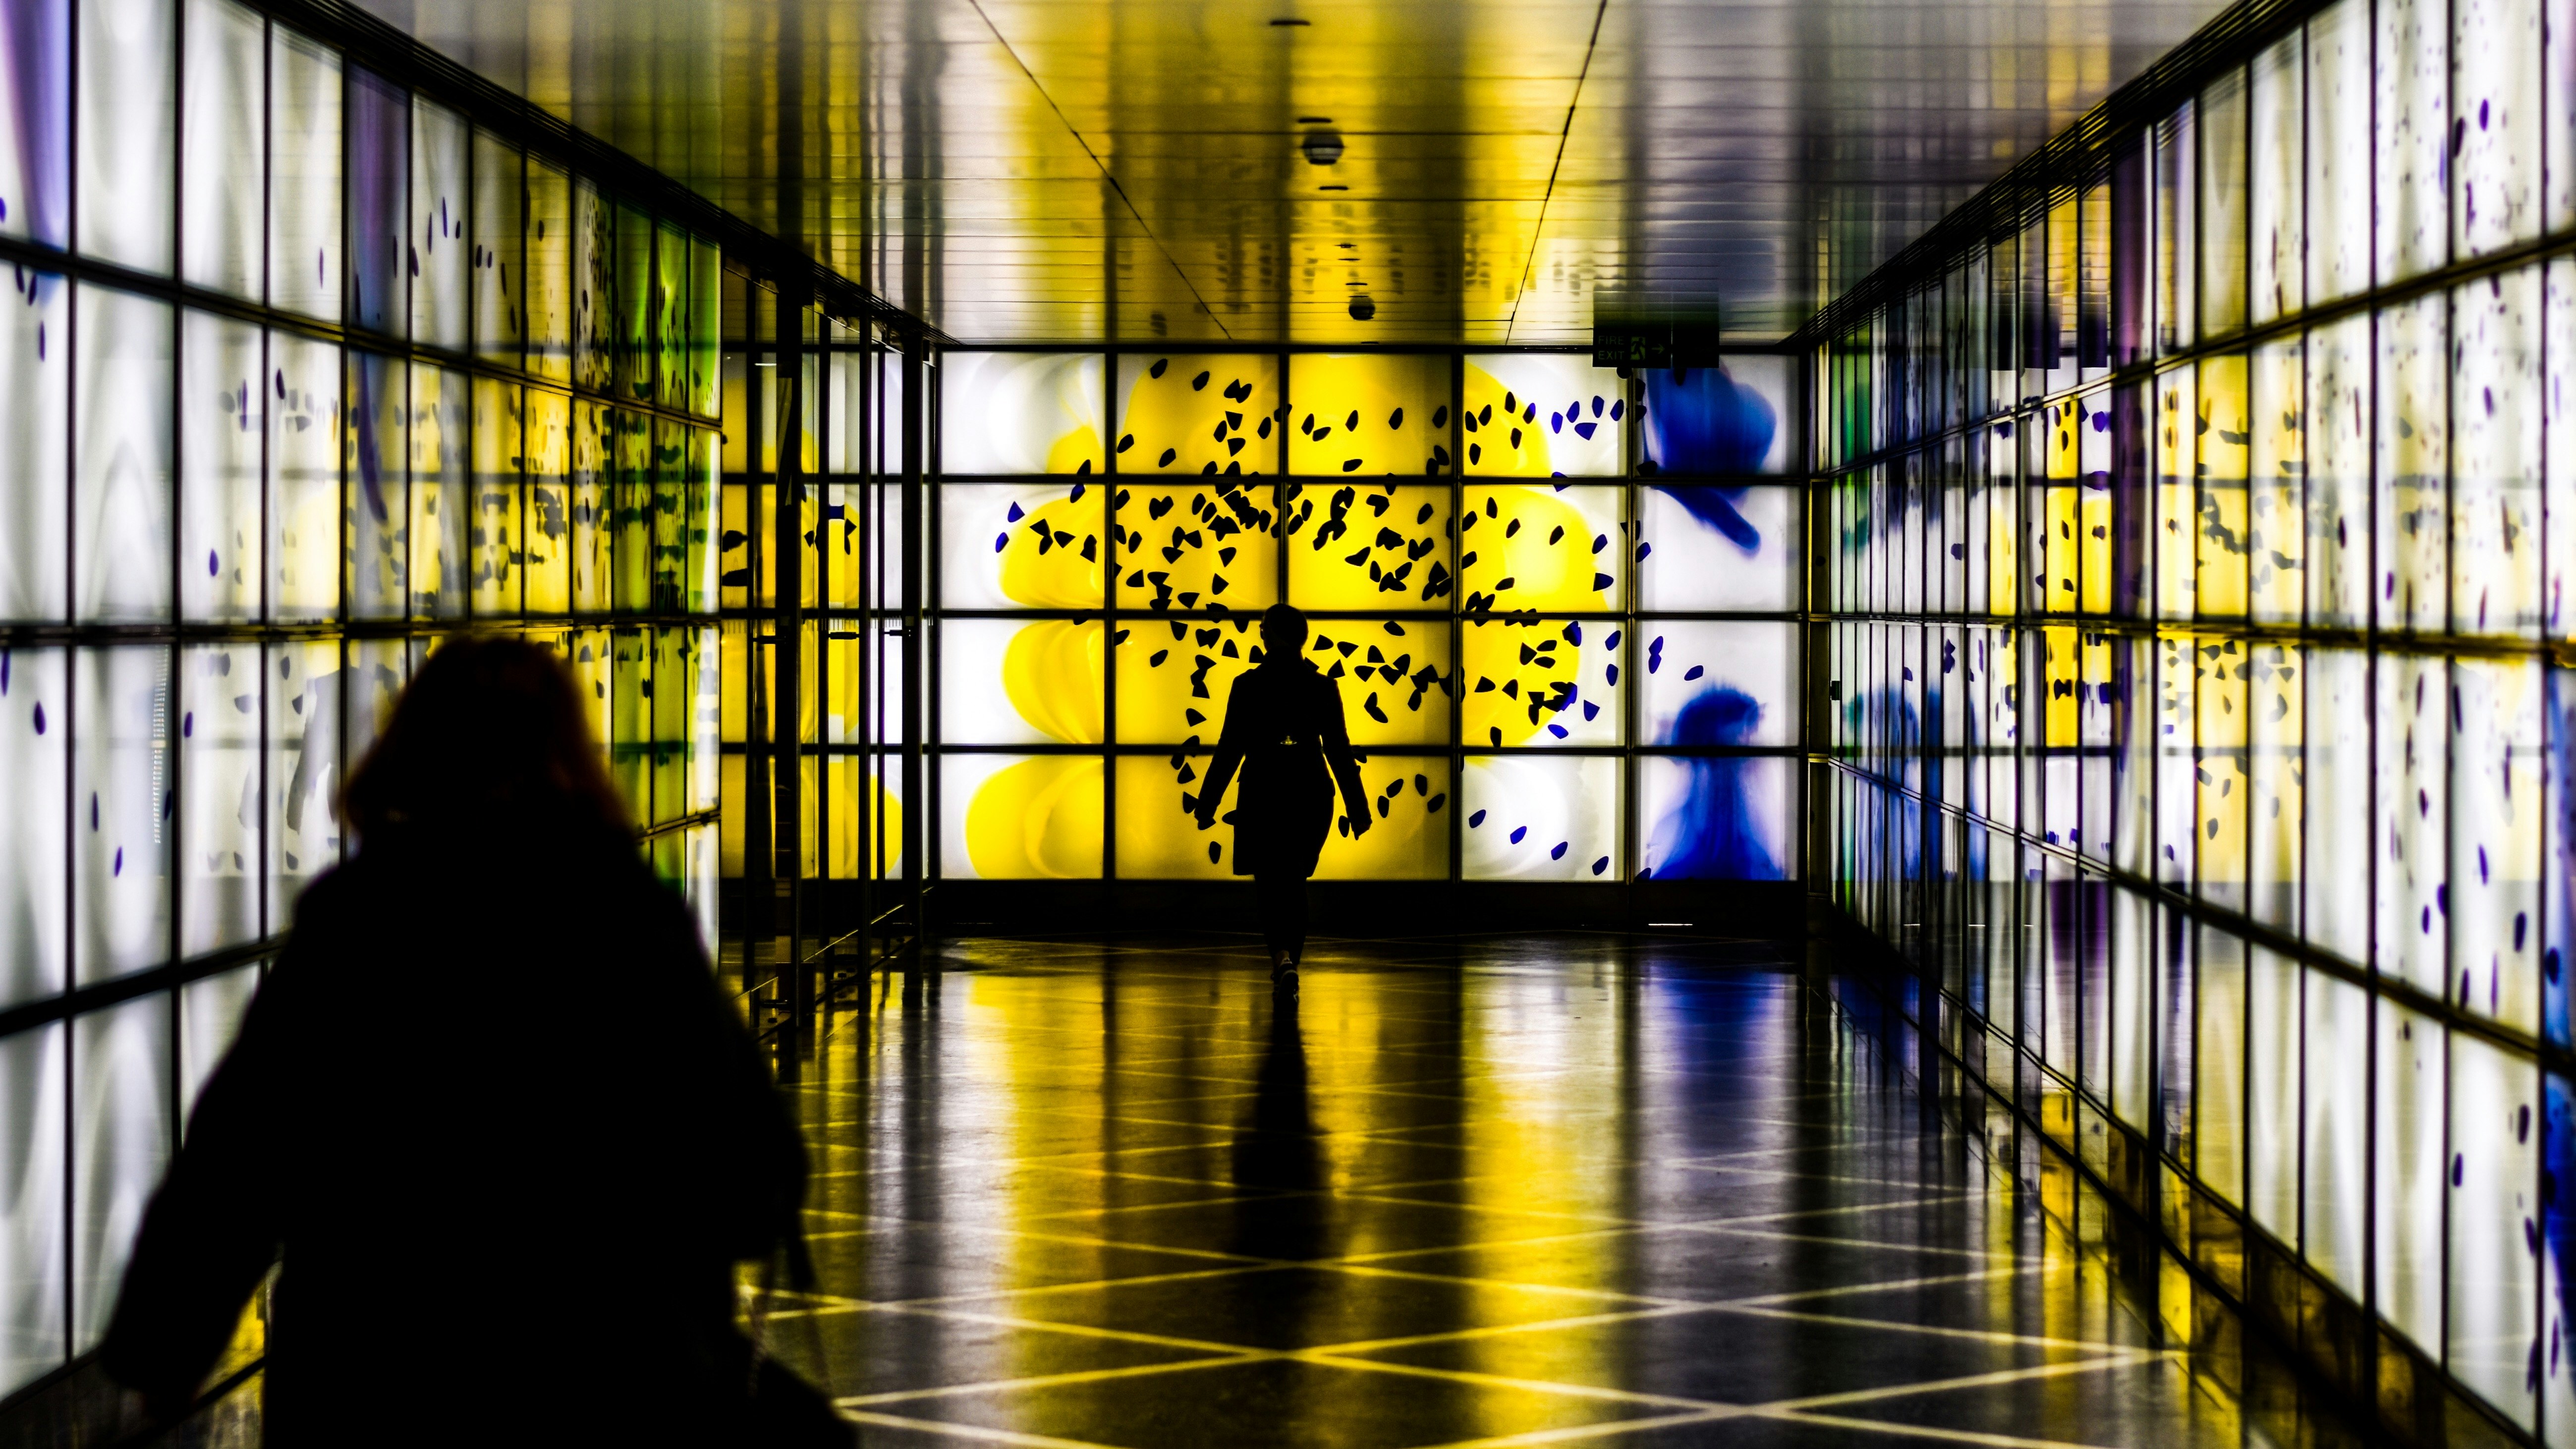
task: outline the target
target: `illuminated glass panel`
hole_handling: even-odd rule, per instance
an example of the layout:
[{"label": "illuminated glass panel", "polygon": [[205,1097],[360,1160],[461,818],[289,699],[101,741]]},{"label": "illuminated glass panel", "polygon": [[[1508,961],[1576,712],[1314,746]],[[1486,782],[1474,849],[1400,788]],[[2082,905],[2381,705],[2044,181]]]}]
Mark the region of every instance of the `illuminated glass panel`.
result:
[{"label": "illuminated glass panel", "polygon": [[171,653],[166,645],[89,648],[74,655],[73,752],[73,951],[76,985],[108,980],[157,965],[169,956],[172,902],[170,837],[165,828],[173,745]]},{"label": "illuminated glass panel", "polygon": [[410,276],[411,335],[422,343],[461,353],[468,348],[471,283],[467,174],[470,130],[460,116],[440,106],[415,98],[411,110],[409,224],[401,259]]},{"label": "illuminated glass panel", "polygon": [[[1123,879],[1178,879],[1225,880],[1233,878],[1235,834],[1231,819],[1222,819],[1208,830],[1200,831],[1194,819],[1198,792],[1209,761],[1205,753],[1176,753],[1170,756],[1122,755],[1116,759],[1116,874]],[[1228,818],[1234,813],[1230,799],[1222,810]]]},{"label": "illuminated glass panel", "polygon": [[1100,473],[1105,465],[1106,407],[1103,358],[1096,354],[997,353],[950,352],[941,359],[941,468],[947,475],[1066,473]]},{"label": "illuminated glass panel", "polygon": [[1440,744],[1448,738],[1449,631],[1443,625],[1419,620],[1339,618],[1313,621],[1305,655],[1340,690],[1346,727],[1356,747]]},{"label": "illuminated glass panel", "polygon": [[2375,6],[2378,55],[2376,102],[2376,277],[2383,285],[2418,275],[2448,261],[2450,224],[2446,153],[2452,144],[2449,7],[2438,0],[2383,0]]},{"label": "illuminated glass panel", "polygon": [[470,417],[472,445],[471,488],[473,506],[469,524],[471,612],[479,618],[514,617],[523,609],[522,546],[522,508],[523,388],[478,376],[472,382]]},{"label": "illuminated glass panel", "polygon": [[374,332],[404,335],[410,320],[409,277],[417,258],[407,247],[410,146],[408,97],[404,92],[362,69],[352,73],[347,94],[347,156],[346,237],[351,324]]},{"label": "illuminated glass panel", "polygon": [[1644,407],[1640,418],[1641,472],[1668,474],[1778,474],[1787,470],[1793,413],[1789,409],[1789,358],[1742,354],[1714,368],[1646,370]]},{"label": "illuminated glass panel", "polygon": [[610,409],[606,415],[611,445],[612,483],[609,501],[609,541],[614,609],[620,612],[643,612],[653,607],[652,498],[656,480],[653,452],[653,419],[648,415]]},{"label": "illuminated glass panel", "polygon": [[34,0],[13,12],[13,42],[0,57],[0,86],[5,86],[8,104],[0,107],[0,234],[30,239],[58,248],[68,244],[70,223],[70,174],[71,0]]},{"label": "illuminated glass panel", "polygon": [[71,1346],[76,1353],[95,1345],[105,1332],[134,1238],[177,1136],[173,1117],[175,1055],[171,1038],[171,1009],[165,997],[147,997],[78,1017],[72,1024],[72,1121]]},{"label": "illuminated glass panel", "polygon": [[1277,492],[1270,484],[1244,485],[1222,476],[1214,479],[1169,483],[1118,481],[1112,531],[1118,543],[1120,607],[1130,609],[1192,609],[1256,611],[1278,601]]},{"label": "illuminated glass panel", "polygon": [[[263,286],[262,200],[266,190],[266,148],[260,143],[265,121],[267,33],[264,17],[234,0],[184,0],[180,270],[183,280],[240,298],[258,300]],[[0,173],[9,164],[0,156]]]},{"label": "illuminated glass panel", "polygon": [[256,939],[262,933],[258,892],[260,852],[260,649],[247,643],[190,645],[182,649],[179,662],[179,774],[184,794],[176,803],[180,836],[177,847],[181,909],[179,955],[190,956]]},{"label": "illuminated glass panel", "polygon": [[[1639,542],[1628,554],[1635,556],[1639,607],[1652,611],[1718,611],[1785,612],[1801,607],[1805,591],[1800,493],[1788,487],[1657,484],[1640,489]],[[1965,532],[1945,549],[1964,563],[1972,551]],[[1622,539],[1611,533],[1601,556],[1618,558]],[[1964,507],[1955,517],[1969,519]]]},{"label": "illuminated glass panel", "polygon": [[1627,665],[1645,669],[1640,705],[1643,743],[1654,745],[1787,745],[1798,736],[1797,651],[1794,627],[1782,624],[1697,621],[1662,621],[1639,624],[1642,641],[1620,641]]},{"label": "illuminated glass panel", "polygon": [[1468,355],[1464,363],[1465,415],[1477,421],[1468,441],[1467,474],[1529,478],[1615,476],[1625,472],[1629,382],[1620,370],[1594,367],[1580,354],[1491,353]]},{"label": "illuminated glass panel", "polygon": [[944,623],[940,640],[940,739],[951,744],[1100,743],[1105,703],[1103,626],[1098,621],[953,619]]},{"label": "illuminated glass panel", "polygon": [[569,305],[572,376],[576,385],[591,392],[617,394],[617,325],[621,314],[615,208],[587,179],[575,178],[571,187],[569,233]]},{"label": "illuminated glass panel", "polygon": [[1140,476],[1276,474],[1279,466],[1281,414],[1277,356],[1232,354],[1219,356],[1127,354],[1117,358],[1119,399],[1115,447],[1120,473]]},{"label": "illuminated glass panel", "polygon": [[80,287],[74,306],[82,344],[76,360],[73,525],[75,607],[83,619],[126,621],[168,618],[172,605],[169,561],[173,544],[171,397],[175,348],[172,310],[164,304],[104,288]]},{"label": "illuminated glass panel", "polygon": [[59,993],[66,983],[69,953],[67,924],[68,862],[63,847],[63,825],[69,806],[70,693],[67,654],[58,648],[24,647],[0,651],[0,844],[13,868],[0,873],[0,1006],[13,1006],[36,997]]},{"label": "illuminated glass panel", "polygon": [[1288,536],[1288,602],[1306,610],[1374,610],[1408,606],[1445,608],[1456,584],[1450,561],[1451,491],[1446,485],[1402,485],[1389,482],[1290,484],[1284,494]]},{"label": "illuminated glass panel", "polygon": [[589,401],[575,400],[570,440],[569,531],[567,546],[570,562],[572,609],[586,615],[606,614],[613,604],[609,540],[614,438],[611,430],[614,411]]},{"label": "illuminated glass panel", "polygon": [[332,618],[339,609],[340,565],[341,360],[338,347],[290,333],[271,331],[268,350],[271,390],[268,457],[270,538],[265,552],[275,575],[268,590],[273,617],[291,620]]},{"label": "illuminated glass panel", "polygon": [[522,550],[526,580],[526,610],[532,615],[560,615],[572,608],[573,530],[571,516],[572,401],[564,395],[533,387],[526,392],[523,446],[527,478],[523,520]]},{"label": "illuminated glass panel", "polygon": [[1623,631],[1616,621],[1508,619],[1468,619],[1461,630],[1464,654],[1459,679],[1462,698],[1461,737],[1473,747],[1621,744],[1624,696],[1621,684]]},{"label": "illuminated glass panel", "polygon": [[78,0],[76,189],[79,198],[76,248],[84,253],[147,273],[166,274],[172,270],[172,220],[176,98],[173,37],[177,28],[178,0]]},{"label": "illuminated glass panel", "polygon": [[1627,562],[1632,555],[1622,515],[1622,491],[1611,486],[1557,485],[1472,485],[1464,489],[1459,534],[1459,582],[1469,601],[1490,599],[1494,608],[1556,612],[1607,612],[1619,609]]},{"label": "illuminated glass panel", "polygon": [[401,362],[377,353],[352,351],[348,355],[348,397],[345,469],[349,613],[356,618],[400,618],[409,605],[408,368]]},{"label": "illuminated glass panel", "polygon": [[1258,661],[1259,637],[1249,616],[1212,622],[1139,620],[1120,624],[1115,649],[1117,677],[1117,736],[1121,743],[1161,744],[1214,743],[1222,727],[1225,708],[1234,679]]},{"label": "illuminated glass panel", "polygon": [[950,485],[941,491],[943,549],[942,604],[952,609],[1098,609],[1103,601],[1104,568],[1109,557],[1103,525],[1109,490],[1098,483]]},{"label": "illuminated glass panel", "polygon": [[1297,354],[1289,363],[1289,472],[1302,475],[1454,473],[1448,451],[1452,392],[1449,357],[1436,355],[1355,355]]},{"label": "illuminated glass panel", "polygon": [[1097,878],[1102,871],[1104,761],[1097,755],[948,754],[939,759],[941,798],[941,874],[952,879],[1050,879]]},{"label": "illuminated glass panel", "polygon": [[63,1212],[68,1174],[65,1051],[69,1028],[57,1021],[0,1038],[0,1088],[13,1109],[0,1117],[0,1182],[8,1186],[7,1212],[0,1214],[0,1289],[10,1306],[8,1333],[0,1338],[0,1383],[12,1391],[60,1366],[68,1353],[68,1232]]},{"label": "illuminated glass panel", "polygon": [[15,619],[60,619],[70,611],[65,535],[69,525],[69,383],[71,288],[62,277],[15,267],[5,326],[0,332],[0,425],[0,461],[18,483],[0,492],[0,616]]},{"label": "illuminated glass panel", "polygon": [[[342,149],[335,145],[278,145],[271,149],[268,212],[268,300],[272,306],[333,322],[341,317],[342,259]],[[284,28],[271,27],[269,126],[272,137],[337,137],[342,134],[342,68],[339,56]]]},{"label": "illuminated glass panel", "polygon": [[1466,757],[1463,798],[1462,871],[1467,879],[1567,881],[1620,878],[1620,760],[1614,756],[1491,755]]},{"label": "illuminated glass panel", "polygon": [[1794,761],[1780,756],[1710,755],[1649,757],[1639,761],[1639,836],[1643,851],[1640,864],[1647,877],[1668,880],[1781,880],[1795,876],[1795,854],[1790,828]]},{"label": "illuminated glass panel", "polygon": [[[515,346],[524,326],[528,371],[551,380],[568,383],[573,376],[575,294],[576,282],[573,265],[572,179],[566,170],[531,158],[525,162],[524,218],[516,214],[520,203],[514,196],[507,240],[523,269],[508,298],[524,299],[511,314],[506,331],[493,334],[503,348]],[[504,163],[506,175],[516,175],[519,163],[514,153]]]},{"label": "illuminated glass panel", "polygon": [[261,485],[262,438],[269,391],[263,386],[263,334],[253,325],[191,311],[181,314],[179,478],[180,520],[180,613],[191,620],[250,620],[260,617],[264,577]]},{"label": "illuminated glass panel", "polygon": [[468,431],[469,381],[463,373],[416,362],[410,368],[411,403],[407,411],[410,476],[411,610],[415,618],[453,618],[464,614],[468,601],[468,576],[474,560],[468,540],[473,503],[470,491]]},{"label": "illuminated glass panel", "polygon": [[1450,873],[1448,815],[1452,791],[1448,762],[1438,757],[1363,753],[1358,761],[1365,795],[1379,819],[1364,836],[1351,835],[1337,805],[1333,832],[1327,836],[1314,877],[1319,880],[1369,880],[1446,879]]},{"label": "illuminated glass panel", "polygon": [[853,757],[841,756],[827,760],[827,792],[833,808],[830,871],[834,879],[874,878],[901,878],[904,868],[901,848],[906,824],[898,773]]}]

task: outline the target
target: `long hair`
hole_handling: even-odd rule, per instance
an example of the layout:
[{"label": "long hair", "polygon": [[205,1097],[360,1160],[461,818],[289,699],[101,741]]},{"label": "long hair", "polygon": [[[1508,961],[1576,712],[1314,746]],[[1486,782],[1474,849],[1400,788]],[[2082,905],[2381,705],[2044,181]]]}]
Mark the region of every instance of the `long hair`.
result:
[{"label": "long hair", "polygon": [[386,730],[348,778],[341,793],[341,817],[365,839],[408,829],[464,826],[490,834],[547,825],[628,833],[632,829],[604,767],[573,679],[555,653],[521,638],[497,635],[453,637],[434,652],[399,698]]}]

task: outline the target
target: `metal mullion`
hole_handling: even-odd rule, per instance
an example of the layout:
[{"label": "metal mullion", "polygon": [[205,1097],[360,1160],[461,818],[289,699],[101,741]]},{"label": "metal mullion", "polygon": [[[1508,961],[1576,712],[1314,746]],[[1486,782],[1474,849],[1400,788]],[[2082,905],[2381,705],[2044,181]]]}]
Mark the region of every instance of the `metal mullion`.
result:
[{"label": "metal mullion", "polygon": [[[1117,746],[1118,644],[1122,632],[1117,607],[1119,542],[1107,526],[1117,518],[1119,490],[1118,449],[1115,443],[1122,420],[1111,417],[1099,483],[1104,492],[1099,504],[1104,523],[1100,532],[1104,567],[1101,625],[1104,636],[1102,673],[1103,703],[1102,738],[1103,747],[1101,885],[1104,895],[1114,900],[1114,885],[1117,880],[1118,796]],[[1105,352],[1101,355],[1105,407],[1115,409],[1119,402],[1119,353]],[[1113,314],[1116,293],[1111,291]]]},{"label": "metal mullion", "polygon": [[1465,407],[1464,352],[1452,353],[1448,370],[1449,502],[1446,543],[1451,577],[1445,623],[1450,643],[1451,663],[1445,691],[1448,709],[1448,761],[1451,772],[1451,808],[1447,811],[1448,879],[1452,885],[1453,911],[1457,885],[1463,881],[1463,818],[1465,811],[1466,741],[1463,736],[1465,624],[1464,620],[1463,543],[1466,513],[1463,430]]},{"label": "metal mullion", "polygon": [[[1645,601],[1636,576],[1636,547],[1646,536],[1646,487],[1639,481],[1635,458],[1646,443],[1646,428],[1638,411],[1638,395],[1647,390],[1642,378],[1620,378],[1620,389],[1628,402],[1628,424],[1620,428],[1620,497],[1620,547],[1626,552],[1617,575],[1625,586],[1620,614],[1620,642],[1635,650],[1639,608]],[[1638,827],[1638,813],[1643,805],[1646,758],[1637,751],[1636,696],[1641,688],[1632,669],[1625,669],[1629,686],[1620,691],[1620,796],[1620,892],[1628,906],[1628,923],[1631,927],[1647,915],[1638,878],[1646,854]],[[1801,601],[1806,595],[1806,584],[1801,583]]]},{"label": "metal mullion", "polygon": [[881,574],[879,566],[883,523],[879,504],[883,397],[879,329],[872,320],[861,318],[860,325],[859,489],[860,527],[857,572],[859,648],[858,750],[866,810],[863,877],[859,893],[868,933],[866,957],[872,970],[878,948],[874,931],[880,882],[885,872],[883,785],[879,751],[883,741],[883,620],[877,606]]},{"label": "metal mullion", "polygon": [[[78,1125],[78,1043],[71,1010],[79,980],[77,832],[74,800],[78,792],[80,701],[77,652],[64,648],[66,697],[63,703],[65,787],[61,798],[64,924],[63,955],[62,1132],[61,1238],[58,1261],[63,1273],[61,1299],[65,1360],[76,1340]],[[78,242],[80,208],[80,5],[64,6],[66,34],[66,140],[67,252]],[[79,283],[67,279],[64,437],[72,438],[77,411],[79,340]],[[77,619],[72,592],[78,577],[73,539],[77,529],[67,523],[62,549],[65,589],[62,614],[67,624]],[[61,483],[68,521],[78,517],[74,451],[67,446]]]}]

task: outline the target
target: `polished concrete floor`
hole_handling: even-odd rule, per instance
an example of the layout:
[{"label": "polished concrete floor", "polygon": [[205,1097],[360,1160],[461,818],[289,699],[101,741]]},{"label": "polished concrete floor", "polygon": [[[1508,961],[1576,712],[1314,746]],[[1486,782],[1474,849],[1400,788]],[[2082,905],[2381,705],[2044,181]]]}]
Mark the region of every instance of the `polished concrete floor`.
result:
[{"label": "polished concrete floor", "polygon": [[936,971],[883,979],[863,1008],[840,1016],[797,1090],[819,1168],[808,1217],[822,1283],[767,1318],[770,1349],[828,1388],[870,1444],[1159,1445],[2038,1445],[2344,1444],[2355,1438],[2170,1270],[2116,1271],[2099,1198],[2006,1121],[1919,1092],[1906,1031],[1845,982],[1837,1005],[1761,945],[1590,937],[1315,945],[1297,1004],[1275,1002],[1255,948],[1243,939],[956,941]]}]

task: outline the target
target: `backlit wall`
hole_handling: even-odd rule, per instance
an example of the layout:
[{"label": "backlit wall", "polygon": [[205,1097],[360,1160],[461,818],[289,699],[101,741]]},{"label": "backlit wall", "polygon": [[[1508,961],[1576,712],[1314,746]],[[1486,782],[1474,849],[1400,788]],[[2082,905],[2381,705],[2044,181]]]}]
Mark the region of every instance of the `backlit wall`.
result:
[{"label": "backlit wall", "polygon": [[414,667],[452,630],[497,624],[553,643],[573,665],[654,863],[712,911],[713,685],[716,250],[246,7],[213,0],[16,0],[0,14],[0,239],[13,291],[0,318],[0,1394],[18,1388],[95,1343],[113,1303],[127,1246],[200,1082],[225,1046],[303,887],[351,850],[330,803]]},{"label": "backlit wall", "polygon": [[1788,357],[1748,355],[1722,369],[1632,376],[1553,353],[1253,353],[950,351],[938,365],[935,693],[937,871],[948,879],[1228,879],[1232,830],[1199,831],[1190,816],[1233,679],[1256,661],[1258,612],[1283,599],[1310,615],[1309,657],[1337,683],[1378,824],[1358,839],[1337,824],[1318,878],[1471,880],[1784,879],[1791,873],[1804,546],[1799,488],[1780,481],[1794,428]]},{"label": "backlit wall", "polygon": [[2215,78],[2009,230],[1947,259],[1818,354],[1820,459],[1830,475],[1835,894],[1922,965],[1944,1043],[2164,1226],[2176,1249],[2403,1420],[2441,1403],[2441,1375],[2549,1444],[2576,1444],[2576,1369],[2567,1335],[2575,1245],[2576,1104],[2562,963],[2576,945],[2567,871],[2576,851],[2576,678],[2555,662],[2576,631],[2576,425],[2562,379],[2576,353],[2576,119],[2563,92],[2571,17],[2523,0],[2343,0]]}]

